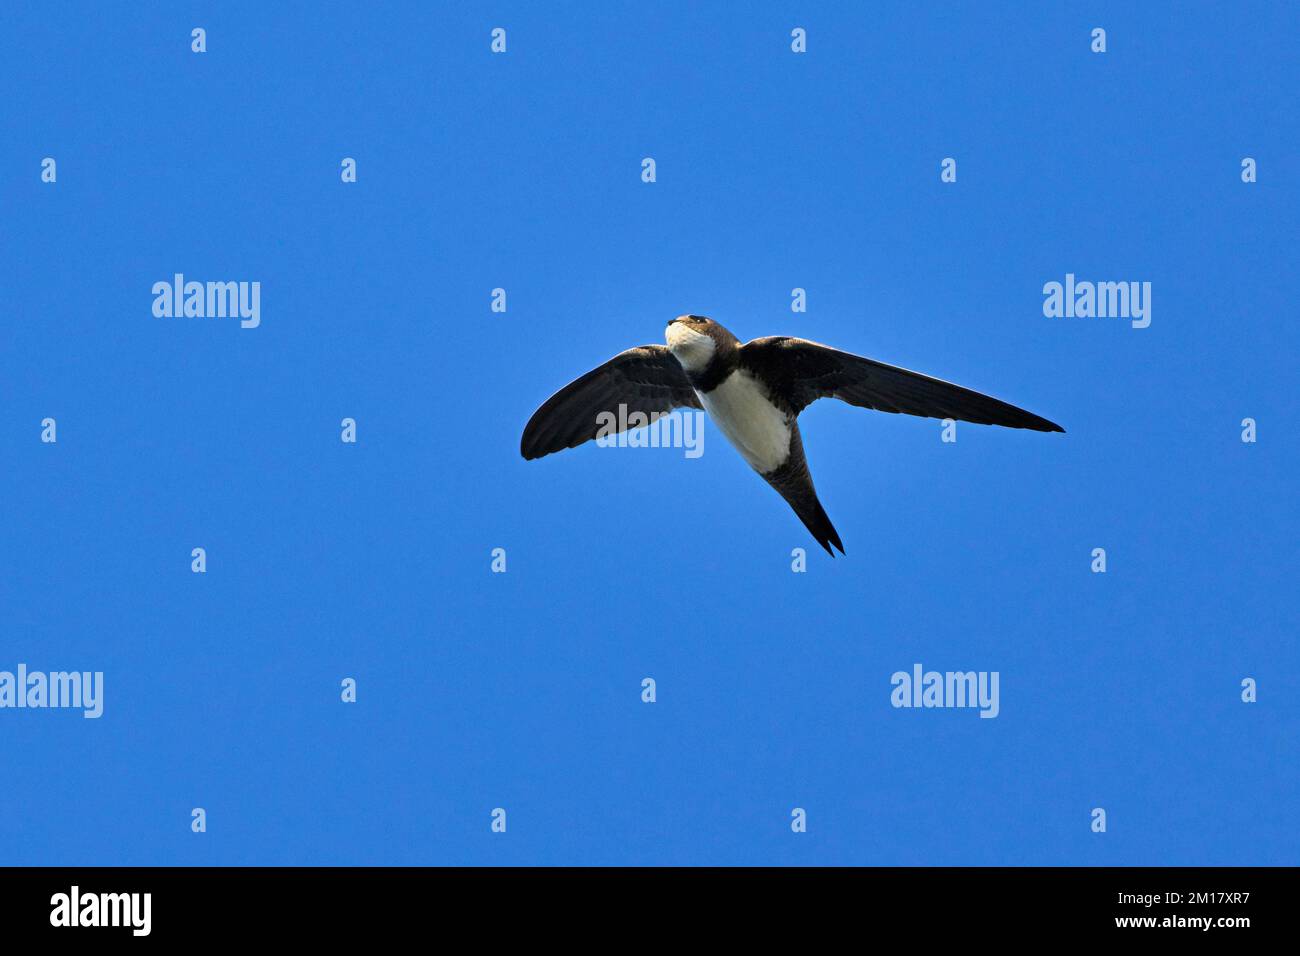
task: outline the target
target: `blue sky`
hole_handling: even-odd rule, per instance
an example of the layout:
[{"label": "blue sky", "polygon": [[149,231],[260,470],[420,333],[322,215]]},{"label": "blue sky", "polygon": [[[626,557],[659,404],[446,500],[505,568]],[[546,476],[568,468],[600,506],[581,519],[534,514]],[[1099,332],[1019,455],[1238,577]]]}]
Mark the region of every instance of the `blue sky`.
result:
[{"label": "blue sky", "polygon": [[[1285,5],[1062,5],[762,4],[432,5],[193,4],[11,9],[0,43],[7,92],[0,120],[0,242],[8,316],[0,358],[0,669],[104,671],[105,713],[0,709],[0,864],[1296,864],[1297,776],[1296,429],[1294,11]],[[578,449],[528,463],[517,454],[522,425],[551,391],[626,347],[662,340],[665,321],[686,311],[710,315],[742,337],[797,334],[987,391],[1063,424],[1065,436],[963,426],[944,444],[938,422],[818,402],[800,419],[809,463],[848,555],[832,561],[712,427],[698,460],[677,449]],[[891,674],[914,666],[1000,673],[1000,713],[891,707]],[[261,323],[153,316],[153,282],[187,278],[261,282]],[[1044,317],[1042,286],[1065,278],[1152,283],[1152,322]],[[1241,182],[1242,157],[1258,160],[1258,183]],[[357,183],[340,182],[341,158],[357,159]],[[506,548],[508,572],[490,573],[491,549]],[[790,52],[792,28],[807,29],[807,54]],[[791,572],[791,549],[807,548],[807,573]],[[489,831],[494,807],[508,810],[507,833]],[[193,27],[207,29],[207,53],[190,52]],[[207,573],[190,572],[193,547],[207,549]],[[494,287],[507,289],[508,312],[489,311]],[[507,29],[507,53],[488,51],[496,26]],[[357,680],[357,703],[340,702],[342,678]],[[940,182],[942,158],[957,159],[957,182]],[[1095,26],[1107,29],[1107,53],[1089,51]],[[190,832],[193,807],[207,810],[207,833]],[[357,420],[357,443],[340,441],[342,418]],[[790,311],[792,288],[807,289],[807,312]],[[793,807],[807,810],[807,833],[790,831]],[[41,443],[44,418],[57,420],[57,444]],[[41,182],[42,158],[57,160],[57,182]],[[1258,681],[1258,702],[1240,701],[1245,677]],[[641,182],[642,158],[656,159],[657,182]]]}]

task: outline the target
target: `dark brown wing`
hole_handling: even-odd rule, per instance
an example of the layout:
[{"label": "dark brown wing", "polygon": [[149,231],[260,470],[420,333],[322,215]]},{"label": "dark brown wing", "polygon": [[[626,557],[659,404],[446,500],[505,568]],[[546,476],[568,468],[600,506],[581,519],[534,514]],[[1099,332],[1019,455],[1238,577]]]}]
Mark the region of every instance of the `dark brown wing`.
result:
[{"label": "dark brown wing", "polygon": [[1063,433],[1059,425],[995,398],[944,381],[805,340],[791,337],[768,337],[754,340],[741,347],[739,358],[742,367],[750,369],[787,398],[796,414],[818,398],[832,397],[856,406],[887,412]]},{"label": "dark brown wing", "polygon": [[[533,459],[581,444],[596,437],[603,430],[609,435],[622,430],[631,414],[641,412],[651,421],[679,407],[701,408],[698,398],[679,363],[665,346],[647,345],[625,351],[561,389],[537,409],[526,426],[521,441],[521,453],[525,459]],[[601,413],[611,413],[616,424],[611,428],[609,418]]]}]

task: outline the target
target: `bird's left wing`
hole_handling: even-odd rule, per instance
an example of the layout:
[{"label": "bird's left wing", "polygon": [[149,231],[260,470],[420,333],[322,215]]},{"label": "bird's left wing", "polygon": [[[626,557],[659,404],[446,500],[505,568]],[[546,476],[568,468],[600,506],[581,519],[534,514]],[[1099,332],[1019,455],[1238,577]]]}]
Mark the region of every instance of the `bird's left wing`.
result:
[{"label": "bird's left wing", "polygon": [[995,398],[938,379],[802,339],[789,337],[765,337],[746,343],[740,350],[739,363],[773,384],[789,399],[796,413],[821,397],[834,397],[852,405],[887,412],[1053,432],[1065,431],[1057,424]]},{"label": "bird's left wing", "polygon": [[584,443],[601,433],[612,434],[627,428],[629,415],[640,412],[649,422],[679,407],[702,408],[681,366],[665,346],[647,345],[625,351],[561,389],[538,408],[525,427],[521,441],[521,454],[526,459],[533,459]]}]

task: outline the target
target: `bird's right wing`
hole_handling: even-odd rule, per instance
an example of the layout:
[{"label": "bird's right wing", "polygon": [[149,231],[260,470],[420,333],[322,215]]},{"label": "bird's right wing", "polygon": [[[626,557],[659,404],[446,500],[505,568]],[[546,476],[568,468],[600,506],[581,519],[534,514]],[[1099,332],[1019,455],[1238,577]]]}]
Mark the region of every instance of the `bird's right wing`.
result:
[{"label": "bird's right wing", "polygon": [[740,365],[753,371],[787,398],[796,413],[819,398],[833,397],[852,405],[880,411],[1052,432],[1063,432],[1059,425],[996,398],[922,374],[835,349],[803,339],[788,337],[767,337],[753,340],[741,347]]},{"label": "bird's right wing", "polygon": [[538,408],[525,427],[521,441],[521,454],[526,459],[533,459],[584,443],[601,433],[612,434],[625,429],[630,415],[640,412],[650,422],[678,407],[702,408],[681,366],[665,346],[647,345],[625,351],[561,389]]}]

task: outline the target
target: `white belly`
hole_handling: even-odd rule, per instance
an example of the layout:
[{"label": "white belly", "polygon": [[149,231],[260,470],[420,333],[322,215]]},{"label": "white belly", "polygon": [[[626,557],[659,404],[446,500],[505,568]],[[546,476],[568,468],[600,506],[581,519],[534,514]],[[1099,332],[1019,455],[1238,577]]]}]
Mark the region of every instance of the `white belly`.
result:
[{"label": "white belly", "polygon": [[771,472],[785,463],[789,453],[791,429],[786,416],[769,401],[761,385],[746,372],[737,370],[710,393],[697,393],[710,418],[753,468],[762,473]]}]

